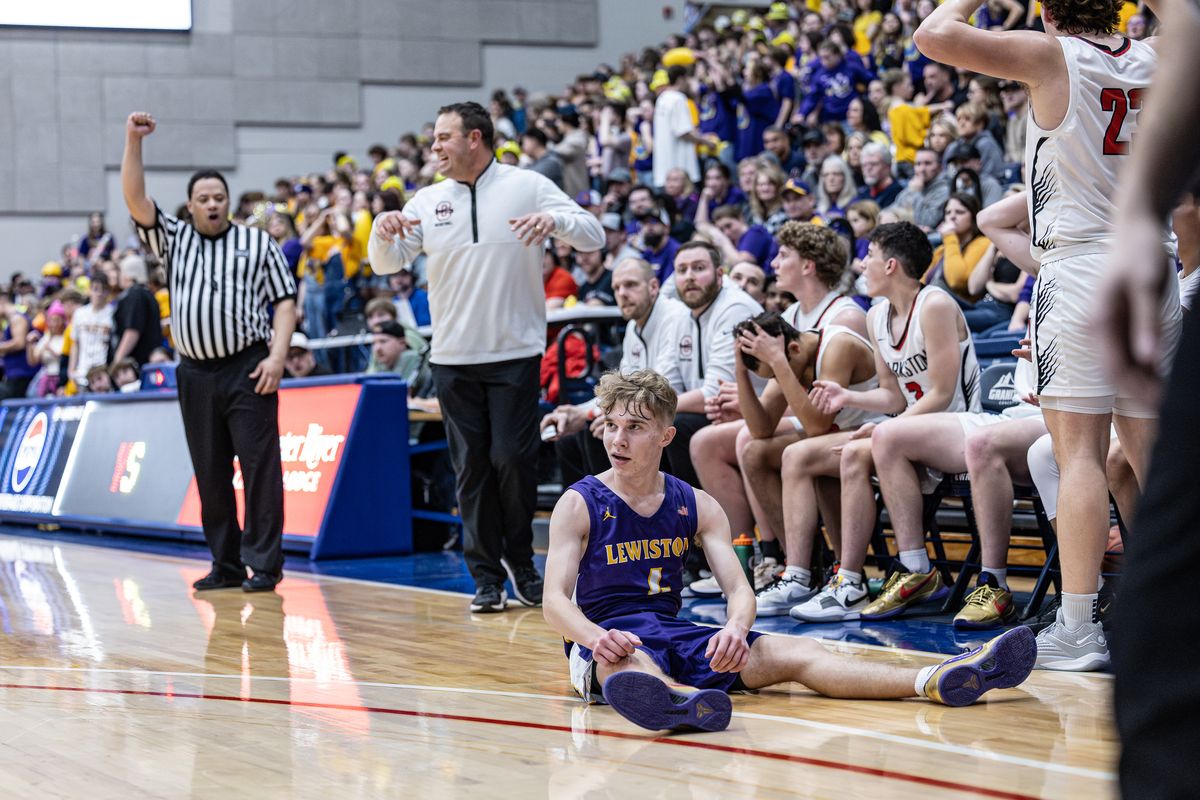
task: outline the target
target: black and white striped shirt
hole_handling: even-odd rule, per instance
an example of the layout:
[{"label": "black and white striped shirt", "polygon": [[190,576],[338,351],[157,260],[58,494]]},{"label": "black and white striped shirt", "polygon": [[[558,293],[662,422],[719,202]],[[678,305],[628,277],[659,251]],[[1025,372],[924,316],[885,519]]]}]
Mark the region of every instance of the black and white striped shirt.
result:
[{"label": "black and white striped shirt", "polygon": [[296,296],[296,285],[286,260],[279,248],[265,231],[233,223],[219,238],[202,235],[192,225],[164,212],[156,206],[156,225],[146,228],[135,221],[139,236],[148,248],[166,264],[173,336],[179,352],[190,359],[204,360],[231,356],[260,341],[269,341],[272,331],[269,305]]}]

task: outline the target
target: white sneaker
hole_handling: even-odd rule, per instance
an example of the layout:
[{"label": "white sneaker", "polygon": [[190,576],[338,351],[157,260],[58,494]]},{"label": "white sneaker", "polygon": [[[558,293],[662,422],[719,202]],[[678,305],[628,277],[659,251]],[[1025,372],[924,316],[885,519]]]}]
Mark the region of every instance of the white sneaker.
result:
[{"label": "white sneaker", "polygon": [[723,593],[714,575],[696,581],[690,584],[688,588],[692,591],[693,596],[701,598],[709,598],[720,597]]},{"label": "white sneaker", "polygon": [[777,616],[786,614],[808,596],[812,594],[812,588],[807,584],[803,583],[797,579],[784,576],[768,587],[756,593],[757,616]]},{"label": "white sneaker", "polygon": [[756,593],[769,587],[778,580],[783,569],[774,557],[764,557],[754,565],[753,574],[753,583]]},{"label": "white sneaker", "polygon": [[1099,670],[1109,666],[1111,660],[1104,631],[1100,623],[1086,623],[1074,631],[1068,631],[1063,620],[1063,614],[1060,607],[1055,621],[1036,636],[1037,651],[1036,668],[1041,669],[1082,672]]},{"label": "white sneaker", "polygon": [[819,592],[806,601],[791,609],[789,613],[792,618],[807,622],[823,622],[855,620],[859,619],[860,613],[869,603],[869,593],[865,583],[853,584],[846,581],[839,575],[835,575],[833,579]]}]

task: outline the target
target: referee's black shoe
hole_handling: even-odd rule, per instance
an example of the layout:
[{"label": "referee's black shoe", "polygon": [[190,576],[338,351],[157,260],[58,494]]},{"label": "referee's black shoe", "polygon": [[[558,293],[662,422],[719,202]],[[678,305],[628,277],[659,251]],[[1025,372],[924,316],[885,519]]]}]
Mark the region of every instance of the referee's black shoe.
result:
[{"label": "referee's black shoe", "polygon": [[241,585],[244,592],[258,592],[273,591],[275,587],[282,579],[282,575],[272,575],[264,573],[255,573],[253,576],[243,581]]},{"label": "referee's black shoe", "polygon": [[245,575],[239,575],[219,572],[214,570],[193,583],[193,589],[197,591],[204,591],[229,588],[235,588],[242,585],[245,580]]}]

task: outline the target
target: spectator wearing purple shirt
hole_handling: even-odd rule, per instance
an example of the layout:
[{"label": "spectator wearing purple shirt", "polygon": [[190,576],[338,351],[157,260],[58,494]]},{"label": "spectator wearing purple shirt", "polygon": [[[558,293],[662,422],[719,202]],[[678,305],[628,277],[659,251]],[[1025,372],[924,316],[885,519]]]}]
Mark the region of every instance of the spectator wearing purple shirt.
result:
[{"label": "spectator wearing purple shirt", "polygon": [[673,273],[675,256],[680,246],[679,242],[669,236],[669,230],[658,209],[653,209],[640,212],[634,220],[641,226],[638,234],[631,239],[629,246],[637,251],[637,255],[655,267],[657,276],[661,285],[665,285],[666,279]]},{"label": "spectator wearing purple shirt", "polygon": [[701,56],[698,62],[698,72],[700,79],[696,87],[697,104],[700,118],[699,127],[700,133],[716,135],[728,147],[722,149],[722,155],[728,154],[727,158],[732,159],[732,146],[736,141],[738,133],[737,120],[736,83],[725,69],[715,60],[710,62],[705,56]]},{"label": "spectator wearing purple shirt", "polygon": [[860,92],[859,86],[865,87],[874,77],[868,70],[847,60],[839,46],[827,40],[818,49],[820,65],[812,74],[810,90],[798,109],[810,127],[829,121],[844,122],[849,104]]},{"label": "spectator wearing purple shirt", "polygon": [[738,131],[734,154],[737,161],[758,155],[763,149],[762,133],[767,127],[775,123],[780,104],[771,83],[768,67],[761,62],[753,61],[745,67],[742,86],[737,92],[737,123]]},{"label": "spectator wearing purple shirt", "polygon": [[722,163],[712,163],[706,170],[704,176],[704,184],[700,205],[704,206],[709,218],[718,206],[731,205],[740,208],[746,204],[747,198],[738,186],[733,184],[731,169]]},{"label": "spectator wearing purple shirt", "polygon": [[767,274],[773,274],[771,262],[778,251],[778,245],[764,226],[747,224],[739,209],[729,206],[722,206],[714,211],[711,224],[716,227],[723,236],[714,238],[714,242],[722,251],[727,263],[737,263],[743,261],[752,261],[762,267]]}]

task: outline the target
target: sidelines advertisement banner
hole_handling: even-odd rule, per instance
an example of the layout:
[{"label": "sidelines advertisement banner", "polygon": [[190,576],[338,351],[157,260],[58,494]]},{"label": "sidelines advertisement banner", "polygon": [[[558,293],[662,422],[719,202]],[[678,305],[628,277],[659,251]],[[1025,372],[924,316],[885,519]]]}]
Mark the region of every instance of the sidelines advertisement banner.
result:
[{"label": "sidelines advertisement banner", "polygon": [[[199,499],[177,400],[171,392],[107,400],[0,403],[0,520],[53,522],[115,532],[134,531],[194,537],[201,529]],[[406,386],[401,380],[368,380],[345,384],[321,383],[286,387],[280,390],[279,418],[284,490],[285,546],[328,558],[411,552],[411,508],[408,485],[408,429],[405,416]],[[232,487],[244,523],[244,491],[240,466],[234,460]],[[346,456],[354,424],[358,441]]]},{"label": "sidelines advertisement banner", "polygon": [[86,407],[81,404],[25,404],[0,406],[0,511],[45,515],[50,514]]},{"label": "sidelines advertisement banner", "polygon": [[192,479],[192,469],[178,404],[174,399],[148,399],[136,402],[89,402],[79,431],[70,469],[62,482],[53,510],[54,515],[98,517],[147,522],[160,525],[174,525]]},{"label": "sidelines advertisement banner", "polygon": [[[279,425],[285,496],[285,534],[314,538],[318,534],[341,462],[352,421],[362,387],[356,383],[339,385],[284,389],[280,391]],[[182,506],[175,521],[181,525],[200,527],[200,504],[194,476],[187,487]],[[244,521],[244,489],[240,465],[235,461],[234,485],[240,520]]]}]

